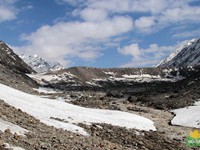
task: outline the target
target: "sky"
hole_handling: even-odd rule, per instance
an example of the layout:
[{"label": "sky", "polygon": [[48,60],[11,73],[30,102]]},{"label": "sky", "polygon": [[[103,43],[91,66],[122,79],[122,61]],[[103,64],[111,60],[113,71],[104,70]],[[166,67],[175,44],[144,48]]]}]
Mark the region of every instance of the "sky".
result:
[{"label": "sky", "polygon": [[0,0],[0,40],[5,42],[18,54],[22,54],[31,55],[35,54],[49,61],[57,61],[67,67],[76,66],[83,66],[107,68],[114,67],[153,67],[175,50],[176,48],[187,40],[200,37],[200,0]]}]

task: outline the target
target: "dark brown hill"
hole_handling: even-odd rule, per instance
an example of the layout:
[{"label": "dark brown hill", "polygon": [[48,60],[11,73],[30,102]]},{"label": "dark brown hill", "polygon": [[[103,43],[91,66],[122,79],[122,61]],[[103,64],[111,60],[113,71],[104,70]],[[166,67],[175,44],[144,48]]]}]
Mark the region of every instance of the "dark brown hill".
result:
[{"label": "dark brown hill", "polygon": [[9,68],[13,70],[16,70],[23,73],[30,73],[35,72],[32,68],[25,63],[18,55],[14,53],[12,49],[7,46],[4,42],[0,41],[0,64],[1,64],[8,67]]}]

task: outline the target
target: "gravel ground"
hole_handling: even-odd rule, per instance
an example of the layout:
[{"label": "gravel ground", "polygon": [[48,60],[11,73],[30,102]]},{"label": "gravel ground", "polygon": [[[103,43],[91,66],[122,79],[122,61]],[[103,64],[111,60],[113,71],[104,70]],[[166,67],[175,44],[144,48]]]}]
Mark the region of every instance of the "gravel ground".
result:
[{"label": "gravel ground", "polygon": [[[106,150],[117,149],[121,150],[124,149],[153,150],[167,149],[172,150],[176,148],[187,149],[184,145],[181,140],[174,140],[166,135],[163,131],[158,130],[158,132],[147,132],[135,130],[128,130],[124,128],[117,127],[105,124],[101,124],[97,125],[87,126],[83,124],[79,125],[83,127],[89,132],[91,136],[87,137],[77,134],[72,133],[61,129],[56,129],[41,123],[40,121],[25,113],[20,110],[15,108],[8,105],[2,101],[0,101],[0,117],[7,121],[11,122],[20,126],[30,131],[25,137],[14,134],[14,136],[8,129],[4,132],[0,133],[0,141],[7,143],[27,149],[45,149],[52,150],[56,149],[60,150],[83,149],[88,150],[92,149],[99,150],[104,149]],[[151,113],[148,112],[146,116],[138,112],[139,114],[149,118]],[[167,126],[164,122],[161,125]],[[159,122],[155,122],[157,127],[157,123]]]}]

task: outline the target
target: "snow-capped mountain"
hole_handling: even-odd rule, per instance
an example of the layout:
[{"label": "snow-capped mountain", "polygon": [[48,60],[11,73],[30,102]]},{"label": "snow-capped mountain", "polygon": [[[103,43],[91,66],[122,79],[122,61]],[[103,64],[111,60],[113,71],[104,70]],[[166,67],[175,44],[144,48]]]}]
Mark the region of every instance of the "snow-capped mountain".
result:
[{"label": "snow-capped mountain", "polygon": [[200,65],[200,39],[193,39],[185,43],[179,47],[165,59],[160,62],[157,66],[158,67],[180,67],[195,66]]},{"label": "snow-capped mountain", "polygon": [[30,56],[32,55],[28,56],[24,55],[19,56],[30,66],[37,72],[40,73],[50,71],[54,71],[64,69],[64,68],[60,63],[56,62],[49,62],[44,59],[40,57],[35,54],[34,55]]}]

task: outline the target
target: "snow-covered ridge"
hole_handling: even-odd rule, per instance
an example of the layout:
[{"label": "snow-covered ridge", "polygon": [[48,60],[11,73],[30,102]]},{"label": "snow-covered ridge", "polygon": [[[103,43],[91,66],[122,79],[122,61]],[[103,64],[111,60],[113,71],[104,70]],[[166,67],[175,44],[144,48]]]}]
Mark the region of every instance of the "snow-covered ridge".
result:
[{"label": "snow-covered ridge", "polygon": [[65,68],[59,63],[57,62],[49,62],[35,54],[33,56],[29,56],[23,55],[20,56],[24,61],[25,62],[37,72],[39,73],[51,71],[55,71],[60,70]]},{"label": "snow-covered ridge", "polygon": [[182,67],[191,66],[200,65],[200,39],[193,39],[191,40],[186,42],[182,45],[181,45],[172,53],[165,59],[160,62],[157,66],[158,67]]},{"label": "snow-covered ridge", "polygon": [[155,131],[156,129],[154,125],[153,121],[150,120],[141,116],[125,112],[119,111],[96,109],[86,108],[78,106],[61,101],[54,100],[45,98],[42,98],[38,96],[28,94],[9,87],[2,84],[0,84],[0,98],[10,105],[27,113],[38,119],[42,122],[48,125],[53,126],[57,128],[62,128],[69,131],[76,132],[85,135],[89,134],[81,127],[76,124],[81,123],[87,124],[96,123],[104,123],[122,127],[131,128],[148,131],[151,130]]}]

